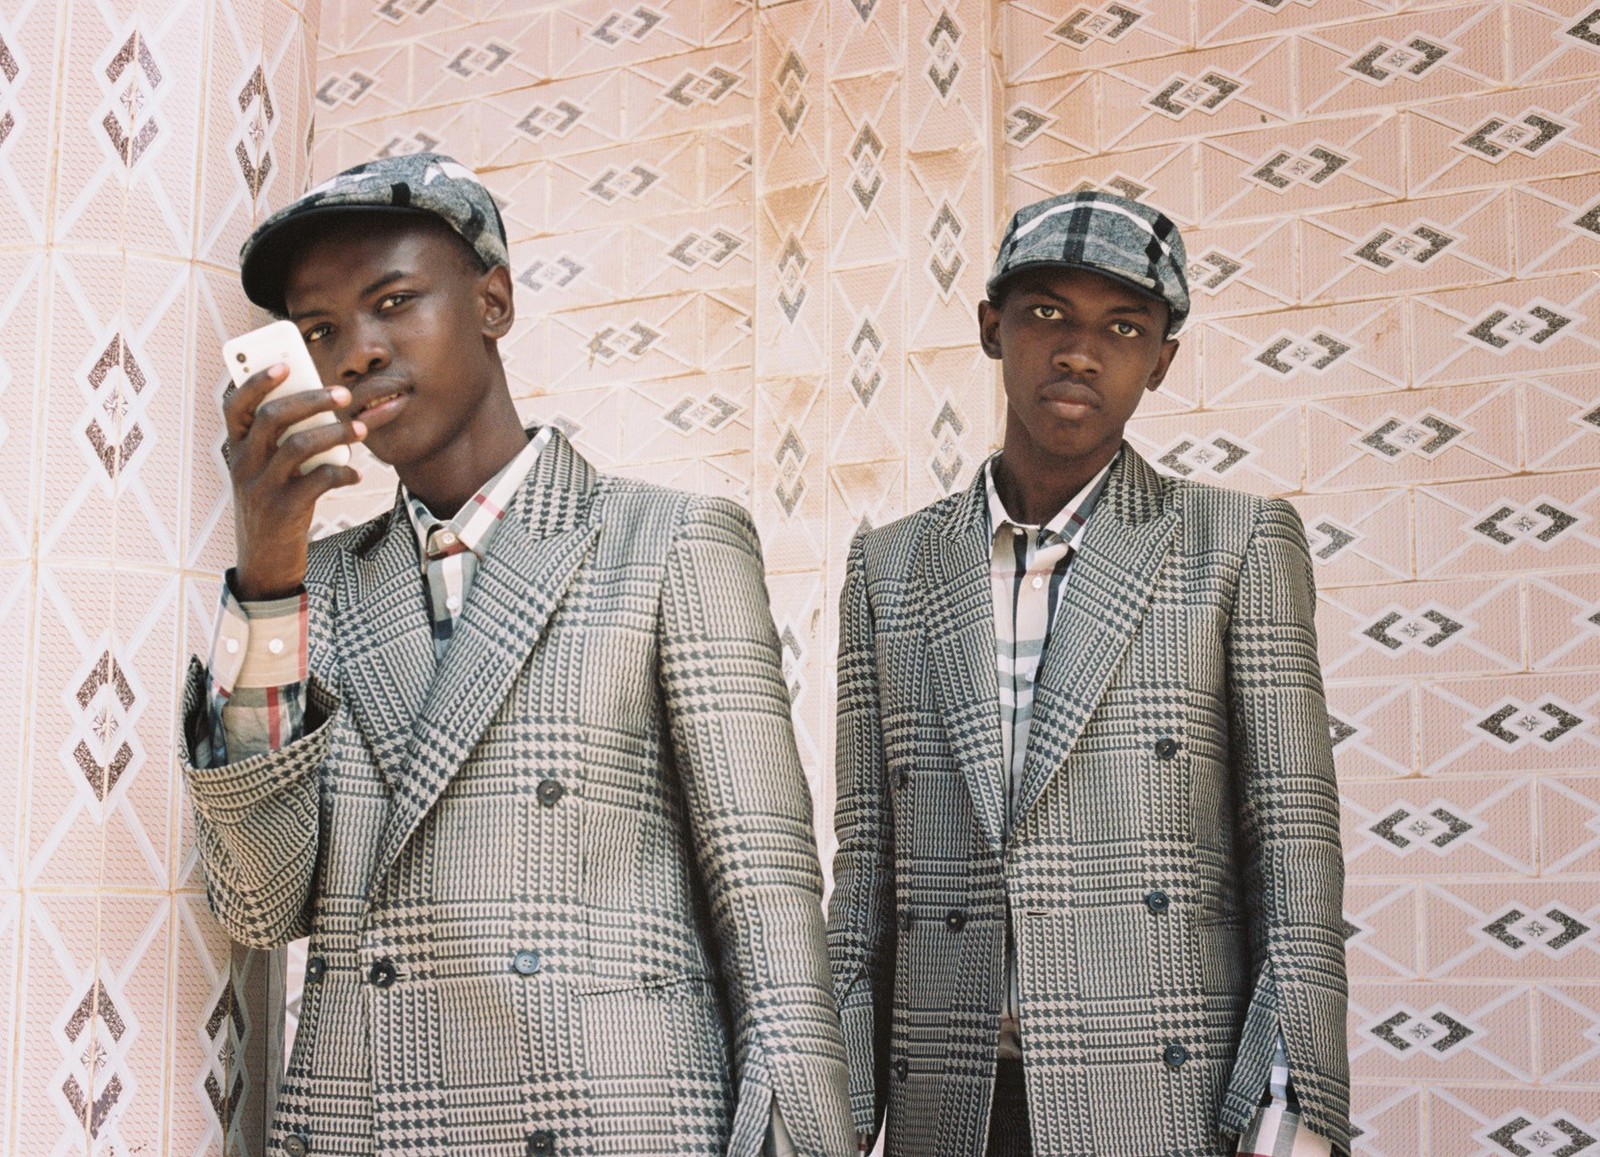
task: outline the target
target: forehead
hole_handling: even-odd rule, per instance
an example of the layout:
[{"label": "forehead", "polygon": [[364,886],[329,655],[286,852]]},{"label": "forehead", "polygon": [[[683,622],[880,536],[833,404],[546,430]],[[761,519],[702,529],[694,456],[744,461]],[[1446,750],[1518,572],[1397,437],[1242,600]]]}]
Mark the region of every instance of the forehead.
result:
[{"label": "forehead", "polygon": [[1019,271],[1004,287],[1004,294],[1008,298],[1019,293],[1040,293],[1063,299],[1082,308],[1139,308],[1157,317],[1165,313],[1165,303],[1134,287],[1092,270],[1078,267],[1039,266]]},{"label": "forehead", "polygon": [[365,212],[331,213],[308,221],[293,241],[294,251],[286,266],[285,295],[333,280],[348,281],[354,271],[377,267],[407,271],[419,267],[432,271],[439,258],[462,244],[446,224],[429,214],[375,211]]}]

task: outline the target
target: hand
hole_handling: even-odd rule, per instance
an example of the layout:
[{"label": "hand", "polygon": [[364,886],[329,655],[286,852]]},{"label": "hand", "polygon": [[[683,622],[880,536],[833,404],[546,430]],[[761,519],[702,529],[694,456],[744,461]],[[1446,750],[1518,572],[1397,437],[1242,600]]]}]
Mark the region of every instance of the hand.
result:
[{"label": "hand", "polygon": [[367,429],[359,420],[340,418],[336,421],[284,437],[285,429],[318,413],[349,405],[350,393],[342,386],[299,392],[267,403],[262,400],[287,378],[288,369],[280,363],[257,373],[224,399],[223,408],[228,437],[236,532],[236,595],[247,602],[291,595],[302,585],[306,571],[308,537],[316,501],[329,490],[357,482],[360,474],[351,467],[324,464],[302,476],[298,469],[307,459],[334,446],[363,441]]}]

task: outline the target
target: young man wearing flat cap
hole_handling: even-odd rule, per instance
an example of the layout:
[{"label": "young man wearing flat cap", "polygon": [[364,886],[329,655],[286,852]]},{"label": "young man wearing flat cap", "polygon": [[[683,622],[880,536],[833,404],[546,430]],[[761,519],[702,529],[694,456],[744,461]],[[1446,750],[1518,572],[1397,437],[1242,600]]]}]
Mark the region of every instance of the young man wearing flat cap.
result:
[{"label": "young man wearing flat cap", "polygon": [[[754,529],[739,506],[599,475],[554,428],[523,430],[497,349],[514,319],[505,237],[493,199],[470,171],[442,156],[421,154],[352,168],[262,223],[242,249],[242,281],[252,301],[298,324],[326,388],[263,403],[285,369],[258,372],[224,402],[238,539],[208,664],[192,663],[185,702],[186,776],[213,909],[234,939],[263,948],[311,937],[299,1030],[278,1103],[269,1153],[541,1157],[568,1154],[838,1154],[850,1147],[844,1056],[829,985],[815,848]],[[306,545],[316,498],[356,479],[349,466],[298,470],[315,453],[359,440],[399,472],[394,508],[363,525]],[[280,439],[292,424],[323,411],[338,421]]]},{"label": "young man wearing flat cap", "polygon": [[1019,210],[1003,239],[978,317],[982,349],[1000,363],[1008,406],[1004,445],[965,490],[854,541],[844,584],[839,668],[837,852],[828,939],[850,1067],[852,1111],[865,1145],[883,1127],[890,1157],[1210,1157],[1348,1152],[1349,1126],[1338,804],[1314,634],[1312,577],[1302,527],[1290,504],[1160,476],[1122,438],[1128,418],[1168,372],[1188,306],[1183,243],[1172,221],[1142,203],[1086,191]]}]

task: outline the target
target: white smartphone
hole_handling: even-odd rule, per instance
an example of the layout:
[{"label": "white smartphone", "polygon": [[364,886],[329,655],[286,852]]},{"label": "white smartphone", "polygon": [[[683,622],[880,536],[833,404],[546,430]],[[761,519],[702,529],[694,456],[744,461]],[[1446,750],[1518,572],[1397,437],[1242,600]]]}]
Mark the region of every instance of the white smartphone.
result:
[{"label": "white smartphone", "polygon": [[[250,376],[275,364],[284,364],[289,370],[287,378],[263,400],[270,401],[302,391],[324,388],[317,370],[297,326],[289,320],[280,320],[230,340],[222,348],[230,375],[236,386],[242,386]],[[303,475],[324,464],[347,466],[351,459],[350,445],[340,444],[307,459],[298,470]],[[290,434],[338,422],[332,411],[323,411],[288,427],[279,443]]]}]

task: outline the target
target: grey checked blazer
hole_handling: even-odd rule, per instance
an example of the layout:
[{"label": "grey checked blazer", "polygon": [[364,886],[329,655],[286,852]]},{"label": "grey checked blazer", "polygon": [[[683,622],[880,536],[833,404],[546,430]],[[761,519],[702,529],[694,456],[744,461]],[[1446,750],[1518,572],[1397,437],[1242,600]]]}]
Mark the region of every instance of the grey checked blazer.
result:
[{"label": "grey checked blazer", "polygon": [[[273,1128],[273,1154],[295,1133],[315,1155],[757,1154],[775,1096],[800,1154],[833,1157],[852,1149],[842,1045],[829,984],[810,802],[795,748],[754,528],[739,506],[597,475],[558,433],[541,456],[476,575],[449,651],[436,667],[414,533],[402,509],[313,545],[306,583],[311,605],[308,735],[277,752],[212,769],[185,767],[213,910],[236,940],[267,948],[305,934],[326,972],[307,979],[299,1029]],[[184,715],[191,730],[203,719],[204,671],[192,666]],[[373,965],[388,961],[395,979],[373,984]]]},{"label": "grey checked blazer", "polygon": [[1286,1039],[1294,1084],[1310,1127],[1348,1146],[1348,1070],[1338,805],[1315,641],[1311,568],[1300,523],[1289,504],[1161,477],[1125,446],[1071,568],[1039,679],[1014,833],[1003,840],[1005,794],[984,482],[854,541],[844,587],[839,672],[837,859],[828,934],[858,1130],[874,1132],[887,1108],[888,1153],[897,1157],[982,1157],[993,1081],[1008,918],[1018,946],[1024,1063],[1035,1150],[1050,1157],[1211,1157],[1229,1154],[1265,1090],[1276,1032]]}]

